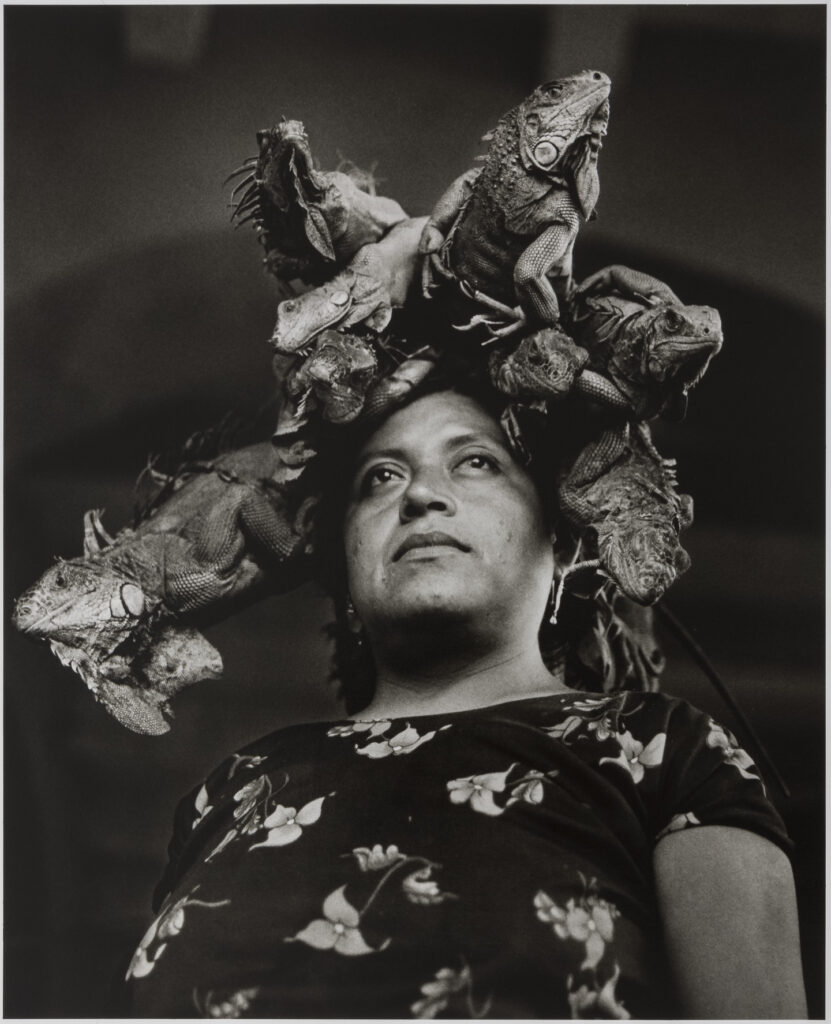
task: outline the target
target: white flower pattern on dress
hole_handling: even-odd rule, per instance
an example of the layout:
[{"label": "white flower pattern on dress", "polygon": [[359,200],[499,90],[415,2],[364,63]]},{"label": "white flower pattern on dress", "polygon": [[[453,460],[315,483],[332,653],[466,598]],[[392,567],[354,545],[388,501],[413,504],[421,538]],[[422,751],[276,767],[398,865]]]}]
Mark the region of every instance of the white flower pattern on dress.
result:
[{"label": "white flower pattern on dress", "polygon": [[194,989],[193,998],[194,1004],[202,1017],[218,1019],[238,1019],[251,1008],[252,1003],[259,993],[260,987],[251,987],[237,990],[228,994],[223,998],[217,997],[212,990],[207,991],[201,1003],[197,991]]},{"label": "white flower pattern on dress", "polygon": [[381,870],[405,858],[399,851],[397,845],[390,845],[385,849],[379,844],[375,844],[372,848],[362,847],[355,848],[352,852],[357,861],[361,871],[370,871]]},{"label": "white flower pattern on dress", "polygon": [[504,793],[508,786],[507,778],[511,771],[517,767],[516,761],[503,772],[493,772],[464,777],[452,780],[447,783],[447,788],[451,802],[459,805],[468,803],[473,810],[486,815],[494,817],[501,815],[512,805],[517,803],[540,804],[544,797],[544,787],[552,781],[559,773],[558,769],[545,772],[531,769],[520,778],[513,780],[509,797],[504,805],[497,805],[494,794]]},{"label": "white flower pattern on dress", "polygon": [[448,899],[458,898],[454,894],[440,891],[438,884],[432,877],[433,864],[428,864],[413,872],[404,878],[401,884],[401,888],[410,902],[425,905],[431,905],[441,903]]},{"label": "white flower pattern on dress", "polygon": [[682,830],[692,826],[700,825],[702,823],[693,812],[677,813],[673,816],[665,827],[659,831],[656,837],[656,841],[673,832]]},{"label": "white flower pattern on dress", "polygon": [[706,742],[708,747],[721,750],[724,763],[735,767],[744,778],[759,781],[764,790],[764,784],[759,776],[755,764],[748,754],[740,747],[734,735],[709,717],[708,721],[709,731]]},{"label": "white flower pattern on dress", "polygon": [[[439,730],[433,730],[421,735],[409,723],[405,728],[391,737],[377,742],[370,743],[363,747],[355,746],[356,753],[375,759],[391,756],[397,756],[411,753],[423,744],[433,739]],[[451,726],[442,726],[443,730]]]},{"label": "white flower pattern on dress", "polygon": [[567,979],[568,997],[572,1019],[630,1019],[630,1015],[621,1002],[617,1000],[615,990],[620,974],[620,968],[616,961],[613,973],[601,987],[584,984],[575,989],[573,975]]},{"label": "white flower pattern on dress", "polygon": [[392,725],[389,720],[383,719],[381,720],[357,720],[342,724],[335,725],[327,731],[327,737],[347,737],[366,732],[372,737],[379,735],[386,731]]},{"label": "white flower pattern on dress", "polygon": [[167,947],[169,939],[180,934],[185,924],[185,909],[190,906],[213,908],[231,904],[229,899],[211,902],[193,898],[193,894],[200,888],[197,884],[189,893],[169,906],[163,908],[143,936],[132,958],[124,980],[146,977],[150,974]]},{"label": "white flower pattern on dress", "polygon": [[493,794],[505,792],[507,776],[516,765],[515,763],[503,772],[494,772],[460,778],[449,781],[447,785],[450,801],[455,804],[463,804],[469,802],[472,809],[480,813],[491,816],[497,816],[504,813],[505,808],[496,805]]},{"label": "white flower pattern on dress", "polygon": [[578,903],[573,897],[567,901],[565,908],[560,907],[541,889],[534,898],[537,916],[540,920],[551,924],[556,935],[562,939],[571,939],[584,944],[585,958],[580,965],[580,969],[594,969],[603,957],[606,944],[612,941],[614,932],[613,920],[619,913],[613,905],[591,893],[583,896]]},{"label": "white flower pattern on dress", "polygon": [[635,738],[627,729],[615,736],[621,750],[616,758],[604,757],[599,760],[599,764],[609,763],[618,765],[628,771],[636,784],[641,782],[645,773],[645,768],[656,767],[662,763],[666,739],[666,733],[657,733],[646,746]]},{"label": "white flower pattern on dress", "polygon": [[198,793],[194,803],[194,810],[196,814],[191,826],[194,830],[200,822],[208,815],[213,808],[209,803],[209,795],[205,784],[203,784]]},{"label": "white flower pattern on dress", "polygon": [[446,967],[440,968],[431,980],[423,984],[420,990],[424,997],[411,1005],[410,1011],[414,1019],[434,1019],[437,1014],[444,1011],[454,996],[465,992],[465,1000],[461,1008],[466,1012],[452,1015],[456,1018],[463,1016],[470,1019],[480,1019],[486,1016],[489,1010],[491,1001],[490,996],[478,1010],[473,1003],[472,988],[472,972],[466,963],[459,971]]},{"label": "white flower pattern on dress", "polygon": [[404,865],[413,868],[401,881],[401,890],[410,903],[430,906],[458,897],[454,894],[441,891],[431,872],[441,866],[422,856],[408,856],[399,852],[397,847],[390,846],[384,854],[380,843],[371,847],[357,847],[352,852],[362,872],[382,869],[381,860],[386,860],[388,865],[381,879],[377,882],[360,910],[347,900],[344,885],[328,895],[323,904],[323,918],[316,919],[294,936],[285,938],[287,942],[299,941],[319,950],[331,950],[346,955],[364,955],[386,949],[392,939],[387,938],[378,946],[369,946],[360,930],[361,921],[383,890]]},{"label": "white flower pattern on dress", "polygon": [[298,811],[293,807],[277,806],[274,811],[263,820],[262,826],[269,831],[266,839],[249,847],[249,850],[265,847],[277,847],[286,845],[295,841],[301,836],[304,828],[317,822],[320,818],[323,802],[327,797],[319,797],[307,803]]},{"label": "white flower pattern on dress", "polygon": [[351,956],[364,955],[383,950],[390,943],[387,939],[378,950],[368,945],[359,930],[360,916],[358,910],[347,901],[344,894],[345,886],[341,886],[326,897],[322,909],[324,917],[314,920],[293,938],[285,941],[300,941],[318,950],[332,950],[343,955]]},{"label": "white flower pattern on dress", "polygon": [[569,898],[563,908],[542,890],[538,891],[533,900],[538,920],[552,926],[553,933],[561,940],[576,942],[582,946],[584,957],[579,966],[580,980],[579,986],[573,974],[567,975],[566,988],[572,1018],[591,1017],[609,1017],[628,1020],[629,1014],[615,996],[615,988],[620,972],[617,960],[613,961],[612,975],[603,981],[598,968],[614,938],[614,921],[621,915],[616,906],[598,895],[596,879],[588,879],[580,872],[584,893],[577,899]]}]

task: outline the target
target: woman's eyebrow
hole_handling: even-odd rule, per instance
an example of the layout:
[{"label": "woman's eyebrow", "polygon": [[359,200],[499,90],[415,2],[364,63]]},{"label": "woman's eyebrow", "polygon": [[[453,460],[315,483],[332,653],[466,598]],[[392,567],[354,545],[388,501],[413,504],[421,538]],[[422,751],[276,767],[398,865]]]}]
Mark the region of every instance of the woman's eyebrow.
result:
[{"label": "woman's eyebrow", "polygon": [[355,464],[355,473],[359,472],[366,464],[377,459],[390,459],[402,461],[406,459],[406,453],[403,448],[389,447],[391,448],[374,449],[370,449],[361,454],[358,458]]},{"label": "woman's eyebrow", "polygon": [[472,443],[489,443],[508,452],[507,442],[495,434],[488,431],[483,430],[452,436],[445,441],[443,446],[447,449],[450,450]]}]

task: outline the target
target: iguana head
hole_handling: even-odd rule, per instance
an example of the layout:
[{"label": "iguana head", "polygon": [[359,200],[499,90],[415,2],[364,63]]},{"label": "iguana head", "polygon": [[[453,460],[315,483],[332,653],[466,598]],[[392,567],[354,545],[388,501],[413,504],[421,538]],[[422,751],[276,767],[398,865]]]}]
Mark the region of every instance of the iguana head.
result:
[{"label": "iguana head", "polygon": [[679,532],[692,522],[692,500],[689,495],[659,494],[653,487],[647,487],[641,495],[642,500],[633,502],[625,501],[596,525],[598,553],[603,567],[625,595],[642,605],[652,605],[661,598],[667,589],[690,565],[690,557],[679,542]]},{"label": "iguana head", "polygon": [[259,152],[255,170],[256,178],[268,199],[279,211],[285,212],[298,200],[312,202],[319,201],[326,186],[316,173],[307,135],[303,123],[297,120],[284,119],[275,127],[257,132]]},{"label": "iguana head", "polygon": [[569,336],[554,328],[546,327],[523,338],[514,352],[505,357],[494,353],[490,360],[490,373],[495,386],[505,394],[514,397],[533,396],[547,399],[563,396],[571,390],[576,376],[588,360],[588,351],[577,346]]},{"label": "iguana head", "polygon": [[311,389],[321,405],[324,418],[334,423],[346,423],[356,418],[362,410],[367,392],[376,376],[377,360],[371,345],[358,337],[329,330],[321,335],[313,353],[308,357],[292,378],[292,389]]},{"label": "iguana head", "polygon": [[60,560],[43,574],[37,582],[20,596],[15,605],[12,620],[17,629],[35,639],[60,642],[72,646],[82,646],[107,654],[145,622],[159,601],[149,598],[136,582],[102,562],[94,559],[76,559],[67,561]]},{"label": "iguana head", "polygon": [[278,306],[276,323],[270,341],[276,351],[285,355],[308,352],[312,343],[323,331],[336,326],[347,317],[353,305],[353,294],[356,278],[354,272],[347,268],[331,280],[301,295],[282,301]]},{"label": "iguana head", "polygon": [[720,351],[724,339],[719,313],[711,307],[661,304],[635,313],[622,322],[616,340],[611,347],[607,371],[612,380],[633,399],[639,411],[653,414],[669,403],[683,402],[688,391],[697,384],[705,372],[711,359]]},{"label": "iguana head", "polygon": [[599,191],[596,166],[598,153],[608,126],[610,79],[603,72],[587,70],[540,86],[516,109],[519,137],[520,157],[526,170],[534,169],[546,175],[564,176],[573,183],[584,215],[587,219],[594,209]]}]

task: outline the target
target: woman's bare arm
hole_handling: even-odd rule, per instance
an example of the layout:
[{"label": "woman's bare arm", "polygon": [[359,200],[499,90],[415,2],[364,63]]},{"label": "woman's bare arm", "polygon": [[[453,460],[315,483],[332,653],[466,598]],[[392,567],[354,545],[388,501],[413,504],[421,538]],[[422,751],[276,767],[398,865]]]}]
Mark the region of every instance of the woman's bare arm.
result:
[{"label": "woman's bare arm", "polygon": [[751,832],[726,826],[706,826],[670,833],[656,847],[654,859],[657,892],[669,959],[685,1013],[691,1018],[805,1018],[807,1013],[802,972],[793,877],[787,856],[771,842]]}]

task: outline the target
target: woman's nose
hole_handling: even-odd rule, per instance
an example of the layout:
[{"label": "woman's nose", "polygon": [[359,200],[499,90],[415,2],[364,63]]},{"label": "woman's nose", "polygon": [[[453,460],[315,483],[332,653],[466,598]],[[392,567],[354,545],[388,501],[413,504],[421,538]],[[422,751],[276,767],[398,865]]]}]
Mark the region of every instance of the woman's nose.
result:
[{"label": "woman's nose", "polygon": [[453,515],[456,508],[454,500],[449,492],[449,487],[433,475],[418,475],[412,479],[402,496],[400,510],[400,517],[402,522],[407,522],[433,511],[445,515]]}]

